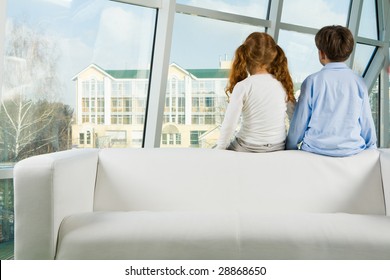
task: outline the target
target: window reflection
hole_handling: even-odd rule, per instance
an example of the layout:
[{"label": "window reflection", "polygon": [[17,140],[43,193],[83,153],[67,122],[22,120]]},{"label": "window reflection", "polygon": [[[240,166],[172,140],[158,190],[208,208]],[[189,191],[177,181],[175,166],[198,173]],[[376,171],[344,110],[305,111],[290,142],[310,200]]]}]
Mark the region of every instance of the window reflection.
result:
[{"label": "window reflection", "polygon": [[284,0],[281,21],[287,23],[316,28],[320,28],[327,25],[334,25],[336,24],[346,26],[347,22],[350,5],[350,0],[319,0],[315,1],[309,0]]},{"label": "window reflection", "polygon": [[268,9],[268,5],[269,1],[267,0],[177,0],[177,3],[182,4],[215,10],[236,14],[254,17],[259,18],[266,19]]}]

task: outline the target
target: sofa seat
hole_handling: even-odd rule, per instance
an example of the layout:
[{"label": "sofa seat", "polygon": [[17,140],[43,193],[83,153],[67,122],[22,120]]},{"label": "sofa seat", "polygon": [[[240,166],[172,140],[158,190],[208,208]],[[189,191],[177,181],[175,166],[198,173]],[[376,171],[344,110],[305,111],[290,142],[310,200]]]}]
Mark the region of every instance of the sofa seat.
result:
[{"label": "sofa seat", "polygon": [[230,211],[217,212],[165,211],[128,211],[126,212],[99,212],[75,214],[64,219],[60,227],[56,259],[237,259],[390,259],[390,217],[379,215],[362,215],[339,213],[316,213],[266,214]]}]

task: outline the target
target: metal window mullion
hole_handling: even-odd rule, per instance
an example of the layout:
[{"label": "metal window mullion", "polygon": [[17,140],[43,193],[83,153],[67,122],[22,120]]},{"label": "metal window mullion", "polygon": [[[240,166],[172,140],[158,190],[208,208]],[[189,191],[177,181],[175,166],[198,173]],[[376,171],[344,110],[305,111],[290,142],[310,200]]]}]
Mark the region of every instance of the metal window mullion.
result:
[{"label": "metal window mullion", "polygon": [[358,36],[359,26],[361,17],[363,2],[363,0],[352,0],[349,18],[348,25],[348,27],[351,31],[355,40],[355,47],[352,53],[347,61],[347,65],[352,68],[353,63],[356,49],[356,39]]},{"label": "metal window mullion", "polygon": [[162,4],[162,0],[147,0],[149,1],[141,0],[109,0],[115,2],[119,2],[129,4],[145,7],[152,8],[161,8]]},{"label": "metal window mullion", "polygon": [[155,37],[153,49],[153,57],[152,61],[150,83],[147,108],[146,112],[143,142],[143,147],[149,148],[158,147],[160,146],[160,142],[163,119],[168,72],[174,19],[175,13],[175,0],[162,0],[162,6],[158,11],[155,32]]},{"label": "metal window mullion", "polygon": [[379,75],[384,67],[385,56],[383,48],[378,48],[369,65],[365,75],[364,74],[364,79],[370,93]]},{"label": "metal window mullion", "polygon": [[390,46],[390,18],[389,20],[390,12],[390,2],[387,0],[378,0],[377,4],[378,10],[378,17],[379,39],[386,44],[380,49],[384,56],[384,64],[381,71],[380,88],[379,96],[380,100],[380,146],[386,148],[390,147],[390,124],[389,91],[390,82],[389,81],[389,73],[387,72],[390,66],[389,48]]},{"label": "metal window mullion", "polygon": [[355,39],[356,43],[358,43],[372,46],[381,47],[385,46],[385,42],[383,41],[376,40],[368,38],[357,36]]},{"label": "metal window mullion", "polygon": [[281,30],[282,29],[288,31],[292,31],[301,33],[315,35],[318,31],[318,29],[316,28],[309,27],[292,24],[284,23],[280,23],[279,25]]},{"label": "metal window mullion", "polygon": [[279,36],[281,19],[283,4],[283,0],[270,0],[269,3],[269,11],[268,18],[271,24],[269,28],[267,28],[267,33],[271,35],[274,39],[277,43],[278,42],[278,38]]},{"label": "metal window mullion", "polygon": [[378,38],[379,40],[383,40],[385,31],[385,24],[386,24],[385,20],[386,20],[384,11],[386,3],[385,2],[389,3],[387,2],[389,1],[380,0],[376,0],[377,16],[377,22],[378,34]]},{"label": "metal window mullion", "polygon": [[6,168],[0,168],[0,180],[7,179],[13,179],[13,167],[8,168],[8,167]]},{"label": "metal window mullion", "polygon": [[390,122],[389,117],[390,119],[389,96],[389,74],[387,73],[387,69],[389,66],[389,54],[388,50],[384,50],[385,54],[385,60],[384,66],[381,71],[380,88],[379,88],[380,108],[379,107],[380,117],[379,121],[380,123],[380,137],[379,142],[381,147],[389,148],[390,142],[389,136],[390,130]]},{"label": "metal window mullion", "polygon": [[214,10],[192,6],[180,4],[176,4],[176,12],[179,13],[191,15],[195,16],[199,16],[211,19],[225,21],[235,23],[246,24],[255,26],[259,26],[270,27],[270,23],[268,20],[247,16]]}]

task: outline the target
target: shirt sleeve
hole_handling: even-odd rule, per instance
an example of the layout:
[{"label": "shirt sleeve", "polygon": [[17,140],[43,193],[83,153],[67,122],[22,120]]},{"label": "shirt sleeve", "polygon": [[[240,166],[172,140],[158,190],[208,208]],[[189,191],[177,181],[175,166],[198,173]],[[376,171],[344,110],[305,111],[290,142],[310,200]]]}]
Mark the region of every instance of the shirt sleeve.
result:
[{"label": "shirt sleeve", "polygon": [[291,122],[293,114],[294,114],[296,103],[291,101],[289,101],[286,103],[287,107],[286,113],[288,118],[288,121]]},{"label": "shirt sleeve", "polygon": [[362,112],[360,118],[361,131],[361,135],[365,141],[366,145],[366,149],[375,148],[377,147],[377,140],[375,126],[373,119],[371,110],[368,96],[368,92],[365,86],[364,87],[363,97]]},{"label": "shirt sleeve", "polygon": [[312,84],[311,80],[307,79],[302,83],[300,95],[296,104],[293,116],[291,120],[289,129],[286,141],[286,149],[291,150],[298,150],[298,144],[302,142],[304,136],[308,126],[311,116],[312,109],[311,104],[312,88]]},{"label": "shirt sleeve", "polygon": [[229,146],[232,137],[237,127],[244,103],[245,89],[239,82],[234,88],[232,93],[230,97],[230,101],[227,107],[222,125],[220,131],[220,135],[217,144],[216,149],[225,149]]}]

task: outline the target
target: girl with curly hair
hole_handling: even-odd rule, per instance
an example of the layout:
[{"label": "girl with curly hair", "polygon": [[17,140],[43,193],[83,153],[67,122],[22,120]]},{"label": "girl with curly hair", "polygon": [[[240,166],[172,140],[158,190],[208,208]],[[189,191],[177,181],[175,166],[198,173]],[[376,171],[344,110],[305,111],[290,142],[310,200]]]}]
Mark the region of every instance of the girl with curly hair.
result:
[{"label": "girl with curly hair", "polygon": [[[272,37],[266,33],[254,32],[247,37],[243,44],[238,47],[235,54],[226,91],[229,102],[221,128],[216,148],[247,152],[269,152],[285,149],[286,129],[285,114],[291,115],[295,104],[293,84],[288,68],[287,59],[283,50],[277,45]],[[241,124],[238,133],[232,138],[241,116]]]}]

